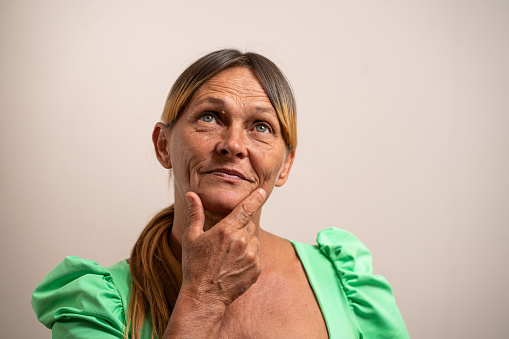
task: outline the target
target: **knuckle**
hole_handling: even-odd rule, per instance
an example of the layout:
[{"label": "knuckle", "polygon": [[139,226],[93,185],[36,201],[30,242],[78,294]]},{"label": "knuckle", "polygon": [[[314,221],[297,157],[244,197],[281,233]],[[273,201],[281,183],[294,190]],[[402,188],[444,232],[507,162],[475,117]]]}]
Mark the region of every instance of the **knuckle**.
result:
[{"label": "knuckle", "polygon": [[242,206],[245,208],[243,208],[247,215],[251,216],[252,215],[253,215],[256,210],[256,208],[254,204],[250,203],[247,203]]},{"label": "knuckle", "polygon": [[188,209],[188,219],[190,219],[194,218],[198,215],[198,211],[194,209]]},{"label": "knuckle", "polygon": [[241,208],[236,215],[236,218],[238,222],[243,223],[248,217],[245,212]]},{"label": "knuckle", "polygon": [[186,229],[188,229],[193,223],[194,217],[191,212],[190,214],[189,212],[187,220]]},{"label": "knuckle", "polygon": [[242,247],[244,248],[247,247],[249,241],[248,241],[247,237],[243,236],[242,235],[239,239],[238,237],[238,244]]},{"label": "knuckle", "polygon": [[218,229],[218,239],[221,243],[226,244],[235,244],[238,240],[235,233],[235,230],[229,227],[222,227]]},{"label": "knuckle", "polygon": [[256,257],[257,257],[256,253],[252,252],[248,252],[247,254],[246,252],[246,259],[250,262],[254,262],[255,264],[255,268],[256,266]]},{"label": "knuckle", "polygon": [[232,234],[229,228],[225,227],[218,227],[217,230],[218,237],[221,242],[231,242],[232,238]]},{"label": "knuckle", "polygon": [[240,220],[244,220],[247,218],[252,217],[256,210],[254,205],[251,203],[245,203],[240,206],[240,210],[239,211],[238,216]]}]

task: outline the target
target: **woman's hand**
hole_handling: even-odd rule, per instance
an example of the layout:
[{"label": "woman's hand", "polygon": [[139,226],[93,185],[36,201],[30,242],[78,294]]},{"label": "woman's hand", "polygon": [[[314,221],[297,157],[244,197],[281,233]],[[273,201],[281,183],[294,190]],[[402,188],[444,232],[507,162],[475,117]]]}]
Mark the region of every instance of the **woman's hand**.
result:
[{"label": "woman's hand", "polygon": [[182,255],[183,287],[180,293],[190,293],[196,298],[210,304],[221,303],[226,307],[247,290],[258,278],[261,272],[261,265],[258,253],[260,244],[257,236],[256,225],[250,220],[263,204],[267,193],[262,189],[256,189],[245,199],[226,217],[208,231],[203,230],[205,218],[203,205],[198,195],[193,192],[187,193],[186,197],[189,207],[188,226],[183,235],[182,244]]},{"label": "woman's hand", "polygon": [[226,217],[207,231],[203,230],[205,218],[203,205],[198,195],[193,192],[187,193],[186,198],[188,202],[188,226],[183,234],[182,243],[182,261],[183,281],[179,295],[163,338],[214,338],[218,335],[223,315],[227,307],[255,283],[261,272],[261,263],[258,254],[260,245],[258,240],[256,226],[251,220],[253,216],[261,207],[266,197],[265,191],[261,188],[254,191],[245,199]]}]

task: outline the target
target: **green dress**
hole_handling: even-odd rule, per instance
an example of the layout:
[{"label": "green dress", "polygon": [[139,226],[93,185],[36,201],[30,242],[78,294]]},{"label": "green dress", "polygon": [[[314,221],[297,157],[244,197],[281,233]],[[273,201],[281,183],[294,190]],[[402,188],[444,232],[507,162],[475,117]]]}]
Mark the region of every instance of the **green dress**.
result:
[{"label": "green dress", "polygon": [[[321,230],[317,237],[317,245],[310,245],[291,241],[303,265],[320,307],[326,323],[330,338],[355,338],[364,339],[377,338],[397,339],[410,338],[395,302],[390,285],[382,276],[372,274],[372,264],[370,252],[356,237],[346,231],[335,228]],[[112,266],[105,268],[92,261],[74,257],[68,257],[55,267],[34,291],[32,299],[32,306],[39,320],[53,331],[53,338],[123,338],[125,329],[124,323],[128,304],[131,282],[131,277],[128,263],[124,260]],[[151,337],[151,319],[147,319],[141,335],[143,339]]]}]

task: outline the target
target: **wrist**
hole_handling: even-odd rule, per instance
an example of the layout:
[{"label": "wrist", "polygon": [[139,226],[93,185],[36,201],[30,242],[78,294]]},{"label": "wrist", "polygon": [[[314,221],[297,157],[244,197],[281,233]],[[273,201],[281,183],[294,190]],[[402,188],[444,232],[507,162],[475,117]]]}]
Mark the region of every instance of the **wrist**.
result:
[{"label": "wrist", "polygon": [[224,300],[216,293],[205,288],[201,285],[186,284],[185,281],[180,288],[178,299],[190,306],[193,312],[198,312],[202,311],[209,316],[218,315],[221,319],[228,305],[226,300]]},{"label": "wrist", "polygon": [[220,302],[209,296],[202,294],[196,292],[200,289],[197,289],[183,283],[174,308],[170,317],[170,320],[164,334],[163,339],[184,338],[217,338],[226,307],[224,303]]}]

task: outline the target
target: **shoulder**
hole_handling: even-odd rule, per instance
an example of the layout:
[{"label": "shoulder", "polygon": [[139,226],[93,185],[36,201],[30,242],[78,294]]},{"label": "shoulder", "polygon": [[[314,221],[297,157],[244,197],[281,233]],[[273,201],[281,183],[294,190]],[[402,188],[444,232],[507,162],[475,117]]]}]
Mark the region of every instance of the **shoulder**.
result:
[{"label": "shoulder", "polygon": [[329,228],[323,230],[318,233],[316,241],[321,252],[330,260],[337,263],[342,263],[341,268],[346,270],[359,272],[372,273],[372,259],[371,254],[367,247],[355,236],[351,233],[345,230],[337,228]]},{"label": "shoulder", "polygon": [[345,230],[337,228],[327,228],[319,232],[316,239],[316,245],[312,245],[291,241],[294,247],[299,254],[301,260],[311,260],[317,265],[322,264],[329,268],[332,262],[336,268],[343,270],[372,273],[372,264],[371,253],[358,238],[351,233]]},{"label": "shoulder", "polygon": [[[109,267],[104,267],[93,261],[74,257],[67,257],[51,271],[35,289],[32,298],[32,306],[39,320],[47,327],[54,329],[53,337],[66,337],[84,338],[91,335],[97,330],[106,338],[122,338],[124,330],[124,322],[129,292],[130,280],[129,266],[125,260]],[[62,335],[57,336],[55,330]]]},{"label": "shoulder", "polygon": [[[304,266],[314,266],[314,270],[321,276],[325,277],[324,270],[335,276],[335,281],[347,304],[352,322],[362,336],[366,338],[409,338],[407,330],[396,303],[391,286],[383,276],[373,274],[372,258],[369,250],[358,238],[348,231],[336,228],[327,228],[318,233],[315,246],[298,243],[294,243]],[[327,280],[328,285],[332,280]]]}]

